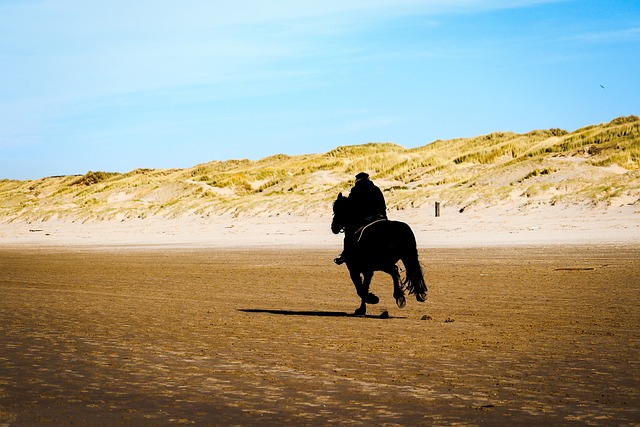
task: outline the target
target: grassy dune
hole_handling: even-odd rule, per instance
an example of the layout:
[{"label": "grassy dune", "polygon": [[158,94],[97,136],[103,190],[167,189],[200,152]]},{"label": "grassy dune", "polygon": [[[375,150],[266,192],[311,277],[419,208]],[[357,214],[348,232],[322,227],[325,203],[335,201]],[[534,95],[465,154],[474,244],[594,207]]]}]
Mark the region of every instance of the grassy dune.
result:
[{"label": "grassy dune", "polygon": [[243,160],[215,161],[184,169],[137,169],[127,173],[89,172],[82,176],[50,177],[27,181],[0,180],[0,222],[28,221],[58,218],[73,220],[124,220],[148,216],[177,217],[187,215],[256,215],[303,214],[326,211],[339,191],[348,191],[356,173],[366,170],[383,190],[391,209],[415,208],[438,199],[445,205],[474,209],[506,202],[521,209],[540,204],[586,204],[598,207],[625,204],[640,205],[640,117],[630,116],[568,132],[560,129],[538,130],[523,134],[499,132],[472,138],[437,141],[411,150],[388,142],[339,147],[326,153],[296,156],[276,155],[256,161]]}]

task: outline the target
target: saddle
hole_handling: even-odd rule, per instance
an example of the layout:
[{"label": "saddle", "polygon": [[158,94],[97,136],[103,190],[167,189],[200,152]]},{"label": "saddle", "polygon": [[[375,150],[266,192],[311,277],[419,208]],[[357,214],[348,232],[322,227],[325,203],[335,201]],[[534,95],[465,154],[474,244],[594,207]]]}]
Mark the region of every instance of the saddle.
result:
[{"label": "saddle", "polygon": [[352,232],[345,236],[344,249],[340,255],[333,260],[337,265],[341,265],[345,262],[350,252],[352,247],[360,241],[365,230],[370,226],[378,222],[389,220],[384,213],[382,213],[366,217],[361,221],[361,225]]}]

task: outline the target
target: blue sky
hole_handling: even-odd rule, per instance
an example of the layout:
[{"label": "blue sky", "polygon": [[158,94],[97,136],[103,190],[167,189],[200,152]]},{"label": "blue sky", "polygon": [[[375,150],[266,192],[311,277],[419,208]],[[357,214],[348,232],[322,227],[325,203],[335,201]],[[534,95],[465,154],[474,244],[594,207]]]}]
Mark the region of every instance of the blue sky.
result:
[{"label": "blue sky", "polygon": [[438,139],[475,136],[499,130],[520,132],[557,127],[568,130],[608,121],[621,115],[640,114],[640,8],[638,0],[571,1],[567,0],[351,0],[216,1],[194,0],[170,1],[0,0],[0,178],[31,179],[53,175],[82,174],[89,170],[125,172],[140,167],[156,168],[187,167],[213,160],[240,158],[258,159],[277,153],[291,154],[322,153],[338,146],[391,141],[406,147],[421,146]]}]

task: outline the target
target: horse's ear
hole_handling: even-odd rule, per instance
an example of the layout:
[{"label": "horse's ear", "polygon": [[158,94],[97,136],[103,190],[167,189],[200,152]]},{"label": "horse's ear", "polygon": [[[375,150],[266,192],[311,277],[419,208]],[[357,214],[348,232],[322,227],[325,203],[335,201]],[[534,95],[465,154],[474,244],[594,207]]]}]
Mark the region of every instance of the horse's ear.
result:
[{"label": "horse's ear", "polygon": [[338,196],[338,199],[342,199],[344,197],[341,192],[340,192]]}]

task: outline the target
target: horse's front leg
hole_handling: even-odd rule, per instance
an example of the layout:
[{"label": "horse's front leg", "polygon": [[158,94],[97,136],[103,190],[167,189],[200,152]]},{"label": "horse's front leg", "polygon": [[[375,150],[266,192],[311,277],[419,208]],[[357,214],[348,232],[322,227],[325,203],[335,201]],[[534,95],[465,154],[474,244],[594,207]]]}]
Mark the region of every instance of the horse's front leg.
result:
[{"label": "horse's front leg", "polygon": [[366,272],[361,275],[360,272],[350,271],[350,275],[353,282],[355,286],[358,295],[361,299],[361,304],[359,308],[355,310],[354,314],[360,316],[366,314],[366,304],[376,304],[379,302],[379,298],[375,295],[369,292],[369,288],[373,274],[373,272]]},{"label": "horse's front leg", "polygon": [[366,312],[366,305],[365,298],[362,296],[365,295],[366,297],[367,292],[363,292],[363,283],[362,278],[360,272],[349,270],[350,276],[353,283],[356,289],[357,294],[361,297],[361,304],[359,308],[355,310],[355,315],[359,316],[363,316]]},{"label": "horse's front leg", "polygon": [[364,298],[364,301],[369,304],[379,304],[379,298],[374,294],[369,291],[370,284],[373,276],[373,271],[365,271],[363,274],[364,277],[363,282],[362,293],[361,297]]}]

